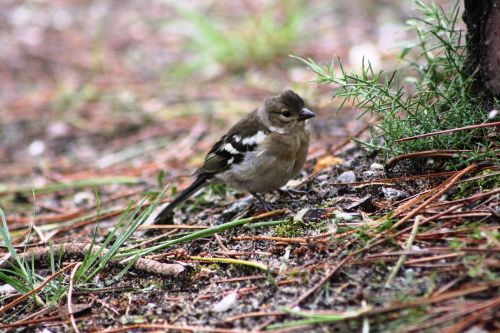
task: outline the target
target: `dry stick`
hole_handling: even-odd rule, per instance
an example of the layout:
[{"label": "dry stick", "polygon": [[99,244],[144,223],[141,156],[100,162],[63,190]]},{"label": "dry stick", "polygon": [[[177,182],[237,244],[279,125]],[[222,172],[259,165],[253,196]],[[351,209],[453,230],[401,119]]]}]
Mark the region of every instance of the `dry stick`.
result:
[{"label": "dry stick", "polygon": [[[497,298],[491,301],[482,302],[476,305],[466,307],[465,309],[461,310],[457,313],[452,312],[433,320],[429,321],[422,325],[418,325],[407,327],[405,332],[421,332],[425,329],[431,327],[447,322],[454,319],[459,318],[470,313],[479,311],[492,306],[498,305],[500,298]],[[459,321],[463,323],[463,320]]]},{"label": "dry stick", "polygon": [[[385,287],[388,288],[394,278],[397,274],[406,259],[406,255],[402,254],[399,258],[396,264],[390,274],[386,282]],[[423,217],[420,215],[415,218],[415,221],[409,238],[407,242],[406,249],[408,251],[410,251],[416,236],[418,229],[418,228],[420,221]]]},{"label": "dry stick", "polygon": [[72,297],[75,275],[79,267],[80,267],[82,263],[78,262],[72,270],[70,275],[69,286],[67,297],[68,314],[69,314],[72,326],[76,333],[80,333],[76,323],[74,316],[72,305]]},{"label": "dry stick", "polygon": [[222,333],[259,333],[254,331],[231,329],[218,328],[199,326],[187,326],[164,324],[131,324],[133,325],[128,325],[117,328],[106,329],[99,332],[106,333],[112,333],[129,332],[135,329],[158,329],[162,332],[169,330],[180,331],[199,332]]},{"label": "dry stick", "polygon": [[291,308],[295,307],[299,305],[311,295],[324,285],[327,282],[338,272],[340,268],[342,268],[345,264],[350,258],[350,256],[348,256],[338,263],[334,268],[327,272],[327,274],[314,286],[292,303],[290,307]]},{"label": "dry stick", "polygon": [[0,329],[6,329],[10,328],[21,327],[25,328],[30,326],[31,325],[42,323],[46,324],[48,322],[54,321],[58,321],[62,320],[60,315],[56,315],[54,316],[46,317],[38,319],[28,320],[24,320],[13,323],[12,324],[0,325]]},{"label": "dry stick", "polygon": [[[428,205],[441,197],[445,193],[464,175],[473,170],[477,168],[477,164],[472,164],[464,169],[435,188],[432,192],[438,190],[435,194],[411,211],[404,217],[396,223],[389,229],[387,231],[393,230],[395,229],[416,215],[424,208]],[[354,252],[353,254],[359,254],[371,248],[374,244],[373,243],[359,250]],[[376,240],[381,237],[387,235],[384,233],[374,236],[373,240]]]},{"label": "dry stick", "polygon": [[464,319],[452,326],[447,328],[443,333],[456,333],[463,332],[466,328],[470,326],[480,318],[484,314],[490,309],[494,309],[500,307],[500,297],[497,298],[488,303],[485,307],[481,309],[474,312]]},{"label": "dry stick", "polygon": [[0,315],[4,313],[9,309],[24,301],[25,300],[35,293],[36,293],[41,290],[51,281],[59,275],[63,273],[65,271],[70,269],[74,267],[77,263],[72,263],[70,264],[51,275],[42,282],[39,286],[23,295],[17,298],[13,301],[0,308]]},{"label": "dry stick", "polygon": [[[461,289],[444,294],[433,297],[426,297],[403,303],[398,303],[380,308],[376,308],[359,314],[358,317],[377,316],[385,313],[402,310],[406,308],[423,306],[445,301],[450,299],[462,297],[467,295],[484,291],[496,287],[500,286],[500,281],[494,281],[489,283],[478,285],[465,289]],[[338,312],[331,312],[325,311],[320,314],[325,315],[331,314],[334,315],[338,315]],[[498,298],[487,304],[487,306],[497,305]],[[262,330],[262,325],[258,329]],[[273,319],[268,321],[275,321]],[[354,319],[352,317],[348,319]]]},{"label": "dry stick", "polygon": [[[459,173],[455,172],[452,177],[449,178],[439,185],[431,189],[426,191],[412,199],[394,209],[394,216],[397,216],[409,209],[413,206],[438,192],[441,188],[447,184],[449,184],[452,179]],[[383,220],[382,221],[386,219],[386,217],[384,217],[379,220]]]},{"label": "dry stick", "polygon": [[181,225],[173,224],[171,225],[143,225],[138,228],[139,229],[155,229],[153,230],[160,229],[205,229],[209,228],[206,226],[188,225],[183,224]]},{"label": "dry stick", "polygon": [[254,317],[271,316],[282,316],[287,314],[289,313],[283,312],[270,312],[258,311],[256,312],[250,312],[237,315],[229,317],[225,319],[224,318],[224,322],[230,322],[242,319],[250,318]]},{"label": "dry stick", "polygon": [[500,194],[500,187],[499,189],[488,191],[490,192],[485,192],[477,194],[467,198],[450,201],[442,203],[438,203],[430,206],[428,206],[433,208],[438,207],[445,205],[453,204],[470,202],[479,200],[485,198],[483,197],[488,197],[496,194]]},{"label": "dry stick", "polygon": [[491,127],[500,126],[500,121],[498,122],[485,123],[481,124],[473,125],[457,128],[446,130],[438,131],[430,133],[423,134],[410,137],[399,139],[395,141],[397,143],[424,138],[438,135],[445,134],[453,133],[459,131],[475,129],[487,127]]},{"label": "dry stick", "polygon": [[[7,325],[0,326],[0,329],[10,328],[11,327],[26,326],[30,325],[31,322],[37,319],[33,319],[45,314],[45,313],[49,311],[49,306],[45,306],[40,310],[33,313],[32,313],[25,317]],[[59,319],[61,315],[57,315],[56,318]]]},{"label": "dry stick", "polygon": [[[325,276],[315,285],[311,288],[305,293],[303,294],[287,307],[293,308],[299,305],[310,296],[314,293],[333,277],[345,264],[352,257],[349,255],[341,261],[333,268],[327,272]],[[257,327],[257,330],[264,330],[268,326],[274,322],[279,316],[268,320],[262,324]]]},{"label": "dry stick", "polygon": [[383,308],[371,310],[368,314],[372,315],[375,314],[380,314],[393,311],[411,307],[419,306],[423,306],[444,301],[449,299],[461,297],[469,294],[476,293],[487,290],[491,288],[500,286],[500,281],[494,281],[487,283],[478,285],[465,289],[462,288],[458,290],[439,295],[434,297],[417,299],[406,303],[402,303],[396,304]]},{"label": "dry stick", "polygon": [[392,168],[395,164],[401,160],[414,158],[431,157],[448,157],[450,158],[455,156],[460,153],[467,152],[471,152],[471,150],[432,150],[428,151],[423,151],[405,154],[397,156],[388,161],[385,168]]},{"label": "dry stick", "polygon": [[418,264],[419,263],[433,261],[463,256],[467,253],[463,252],[459,252],[457,253],[452,253],[439,255],[435,256],[420,258],[406,261],[406,265]]},{"label": "dry stick", "polygon": [[[139,258],[134,263],[132,267],[138,270],[141,270],[146,272],[158,274],[164,276],[176,276],[184,271],[184,266],[177,264],[168,264],[149,259]],[[55,248],[62,248],[62,252],[66,255],[72,255],[85,256],[90,248],[92,244],[82,243],[63,243],[52,246]],[[35,261],[41,261],[45,258],[49,258],[50,254],[50,248],[43,248],[31,250],[19,255],[20,260],[34,258]],[[8,255],[4,262],[0,262],[0,268],[5,267],[10,259]],[[120,265],[120,259],[111,259],[109,262]],[[101,252],[101,257],[105,257],[109,250],[105,249]],[[99,247],[93,249],[94,252],[99,251]]]},{"label": "dry stick", "polygon": [[[440,213],[426,219],[419,224],[423,225],[426,224],[440,218],[445,215],[457,209],[462,207],[462,205],[456,205]],[[376,241],[368,245],[364,248],[355,252],[354,253],[354,254],[358,254],[363,252],[386,241],[387,237],[388,238],[387,234],[385,238],[378,241]],[[395,238],[409,231],[412,227],[411,226],[409,227],[404,229],[391,236]]]},{"label": "dry stick", "polygon": [[[377,258],[389,256],[398,256],[403,254],[409,256],[419,256],[427,254],[431,254],[442,253],[440,254],[458,253],[454,249],[447,247],[431,247],[423,250],[413,251],[403,251],[385,252],[372,254],[367,256],[368,259],[372,259]],[[496,254],[500,254],[500,249],[496,248],[483,249],[477,248],[464,247],[460,249],[460,253],[477,253]],[[422,226],[425,220],[419,225]]]}]

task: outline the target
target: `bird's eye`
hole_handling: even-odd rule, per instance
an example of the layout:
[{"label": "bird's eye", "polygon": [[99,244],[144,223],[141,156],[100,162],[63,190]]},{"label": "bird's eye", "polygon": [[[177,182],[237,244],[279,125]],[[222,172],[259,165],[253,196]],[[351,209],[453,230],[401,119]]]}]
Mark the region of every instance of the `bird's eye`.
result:
[{"label": "bird's eye", "polygon": [[291,112],[287,110],[286,110],[281,113],[284,117],[289,117],[291,116]]}]

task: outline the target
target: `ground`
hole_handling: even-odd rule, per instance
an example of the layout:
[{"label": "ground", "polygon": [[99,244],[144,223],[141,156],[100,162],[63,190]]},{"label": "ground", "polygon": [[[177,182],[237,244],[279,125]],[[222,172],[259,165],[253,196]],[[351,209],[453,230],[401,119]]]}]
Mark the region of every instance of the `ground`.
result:
[{"label": "ground", "polygon": [[[346,105],[337,113],[340,101],[330,99],[332,87],[306,82],[314,76],[288,53],[328,61],[334,55],[346,60],[346,66],[357,67],[356,60],[369,53],[379,67],[393,66],[397,55],[394,45],[409,36],[403,29],[404,19],[413,14],[411,6],[380,3],[365,6],[363,1],[340,2],[331,6],[322,1],[293,5],[244,2],[225,6],[194,1],[195,12],[184,12],[169,2],[152,2],[147,8],[136,2],[8,1],[0,5],[0,44],[9,46],[1,56],[0,207],[5,214],[12,241],[20,253],[59,244],[103,243],[132,199],[136,204],[148,193],[148,204],[166,187],[165,202],[193,179],[188,176],[201,164],[205,153],[230,125],[269,96],[290,87],[301,93],[318,116],[310,123],[311,145],[304,171],[282,191],[265,194],[277,210],[266,214],[250,195],[219,186],[210,187],[177,210],[171,225],[138,229],[121,247],[149,248],[167,240],[248,218],[249,223],[158,250],[145,258],[183,268],[179,274],[167,274],[161,269],[173,266],[133,267],[120,277],[123,266],[111,261],[90,282],[68,285],[84,253],[67,253],[54,265],[65,271],[56,275],[73,295],[46,299],[41,303],[31,296],[10,307],[23,294],[0,282],[0,321],[3,329],[34,331],[144,331],[168,329],[175,331],[277,331],[344,332],[359,331],[392,332],[407,331],[486,332],[500,329],[499,311],[499,179],[497,166],[481,165],[458,170],[446,169],[446,159],[408,158],[391,165],[383,153],[369,150],[350,139],[369,141],[369,117]],[[204,22],[197,14],[208,12],[236,30],[219,48],[212,49],[214,34],[199,36]],[[248,15],[262,12],[276,15],[275,35],[242,46],[234,41],[251,38],[241,31],[261,31],[265,15]],[[32,262],[41,281],[53,274],[47,257],[39,256]],[[296,21],[301,29],[279,24],[283,16]]]}]

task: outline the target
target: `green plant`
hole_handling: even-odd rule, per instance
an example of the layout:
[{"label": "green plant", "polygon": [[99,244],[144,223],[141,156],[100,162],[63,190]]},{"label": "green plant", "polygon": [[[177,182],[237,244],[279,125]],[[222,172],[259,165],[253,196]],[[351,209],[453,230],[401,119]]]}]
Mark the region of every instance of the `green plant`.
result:
[{"label": "green plant", "polygon": [[[156,208],[164,196],[167,188],[165,188],[151,205],[144,209],[148,194],[132,211],[133,205],[130,203],[118,222],[114,227],[101,245],[96,244],[96,233],[94,236],[81,264],[75,274],[75,288],[92,286],[91,280],[108,265],[110,260],[114,258],[121,247]],[[0,281],[10,285],[20,293],[25,294],[34,290],[48,278],[43,275],[43,269],[35,267],[35,258],[26,254],[27,245],[24,249],[23,254],[18,254],[11,241],[9,230],[3,210],[0,208],[0,235],[10,255],[10,259],[0,265]],[[68,293],[69,277],[60,274],[57,279],[52,280],[37,292],[33,293],[33,298],[38,305],[55,304]],[[50,242],[49,248],[50,274],[54,275],[61,266],[63,252]],[[121,272],[114,277],[114,281],[124,275],[138,257],[137,254]],[[26,240],[26,245],[30,237],[30,233]]]},{"label": "green plant", "polygon": [[458,2],[448,13],[436,5],[428,5],[418,0],[414,2],[422,14],[422,18],[410,20],[408,24],[416,31],[419,40],[404,48],[400,57],[408,66],[388,74],[384,70],[375,72],[369,62],[364,60],[360,73],[348,73],[339,60],[324,66],[317,64],[314,60],[295,57],[303,62],[316,73],[316,82],[323,84],[335,84],[337,88],[332,96],[343,99],[341,107],[347,102],[352,103],[355,107],[380,119],[380,122],[372,127],[372,141],[364,144],[368,149],[379,149],[388,156],[412,152],[438,149],[461,150],[470,150],[465,155],[463,162],[468,163],[487,158],[498,159],[498,151],[494,151],[493,144],[487,137],[487,129],[477,129],[427,137],[401,142],[396,141],[402,138],[488,122],[488,113],[481,103],[483,96],[472,91],[473,76],[468,75],[464,70],[465,54],[465,43],[464,32],[457,27],[459,12]]},{"label": "green plant", "polygon": [[[231,70],[238,70],[245,69],[250,64],[266,65],[274,61],[276,57],[289,54],[297,41],[303,34],[306,21],[310,15],[307,9],[307,2],[302,0],[293,0],[284,2],[271,1],[265,4],[260,12],[251,12],[247,15],[243,15],[233,22],[229,22],[226,18],[218,17],[216,13],[212,12],[208,15],[200,9],[188,9],[177,2],[170,2],[175,9],[190,25],[194,30],[190,46],[195,52],[195,57],[187,64],[176,69],[182,76],[202,69],[215,63],[225,66]],[[248,6],[250,11],[252,6]]]}]

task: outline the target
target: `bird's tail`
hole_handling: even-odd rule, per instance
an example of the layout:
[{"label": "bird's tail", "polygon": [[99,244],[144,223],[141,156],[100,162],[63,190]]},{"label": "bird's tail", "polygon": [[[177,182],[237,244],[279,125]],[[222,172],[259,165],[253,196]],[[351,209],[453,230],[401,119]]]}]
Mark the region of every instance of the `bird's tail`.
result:
[{"label": "bird's tail", "polygon": [[160,224],[165,223],[175,208],[186,200],[193,194],[201,188],[206,185],[207,181],[212,177],[208,174],[199,174],[196,179],[191,185],[176,196],[174,200],[170,203],[159,213],[155,219],[154,224]]}]

